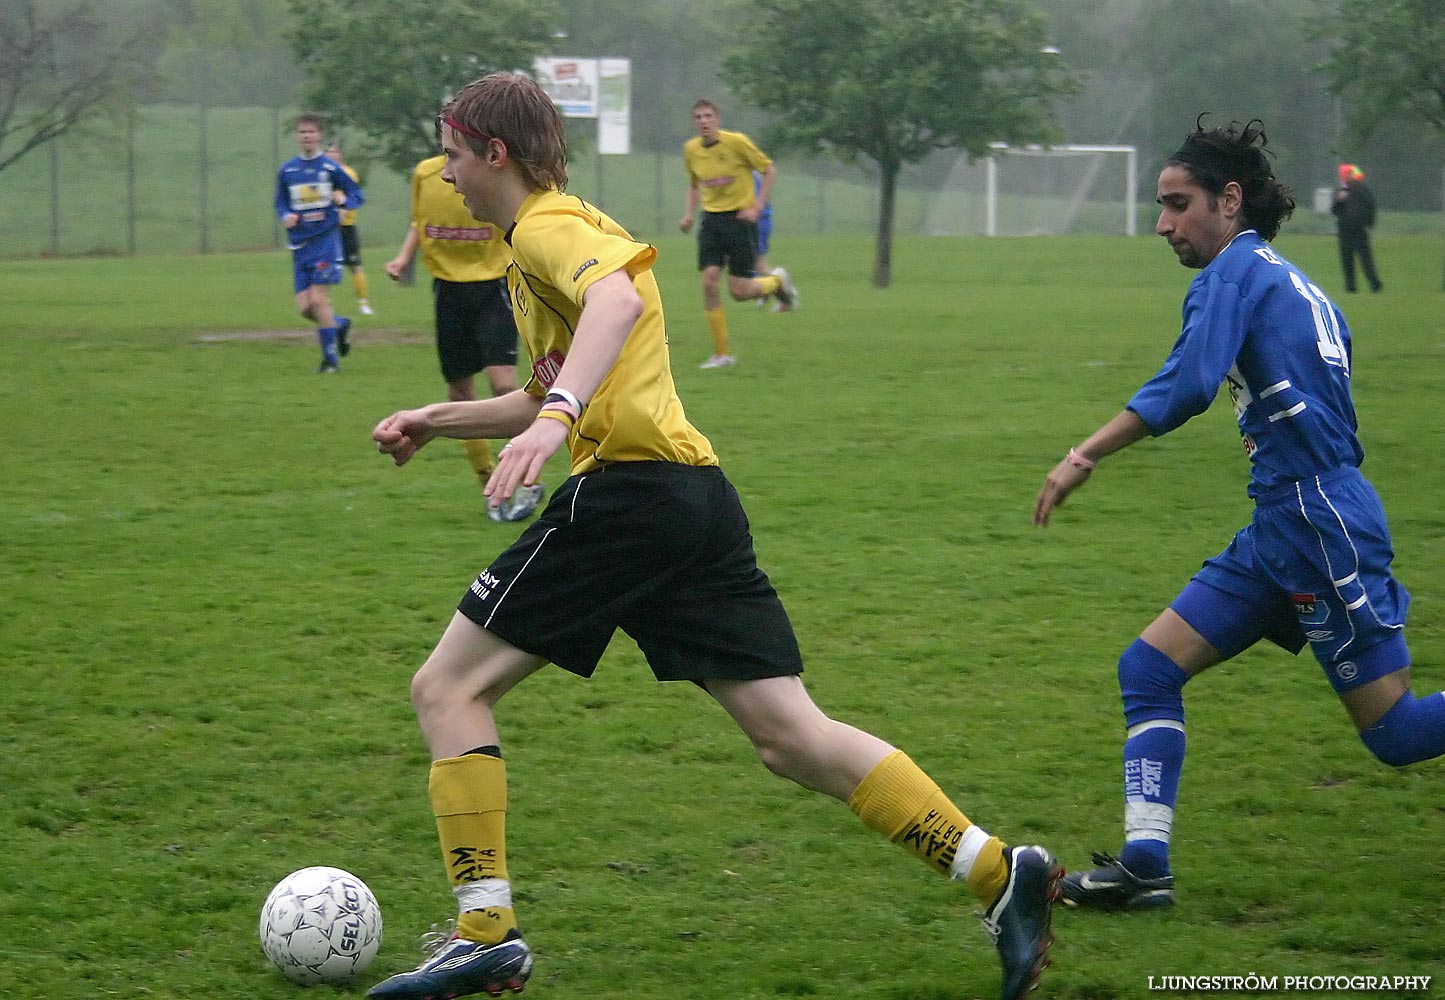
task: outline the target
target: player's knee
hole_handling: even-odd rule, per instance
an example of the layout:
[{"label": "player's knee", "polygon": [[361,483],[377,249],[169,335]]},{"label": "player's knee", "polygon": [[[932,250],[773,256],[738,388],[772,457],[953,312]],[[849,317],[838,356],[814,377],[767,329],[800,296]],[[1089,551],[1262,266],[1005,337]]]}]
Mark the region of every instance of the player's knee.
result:
[{"label": "player's knee", "polygon": [[1422,700],[1407,691],[1374,725],[1359,734],[1362,742],[1378,760],[1391,767],[1402,767],[1440,756],[1445,750],[1445,694],[1438,693]]},{"label": "player's knee", "polygon": [[807,770],[806,764],[809,757],[809,749],[803,745],[799,733],[780,729],[762,733],[749,733],[749,738],[760,761],[767,770],[775,775],[789,780],[798,781],[803,771]]},{"label": "player's knee", "polygon": [[437,715],[456,703],[479,697],[478,691],[460,685],[460,674],[448,664],[435,659],[429,659],[414,673],[411,684],[411,701],[418,718],[424,720]]},{"label": "player's knee", "polygon": [[411,683],[410,694],[413,707],[418,717],[426,717],[442,700],[442,692],[434,671],[429,669],[429,664],[425,664],[414,673]]},{"label": "player's knee", "polygon": [[1182,691],[1189,675],[1164,654],[1140,638],[1135,640],[1121,655],[1118,665],[1118,678],[1127,724],[1131,726],[1147,721],[1165,719],[1184,722]]}]

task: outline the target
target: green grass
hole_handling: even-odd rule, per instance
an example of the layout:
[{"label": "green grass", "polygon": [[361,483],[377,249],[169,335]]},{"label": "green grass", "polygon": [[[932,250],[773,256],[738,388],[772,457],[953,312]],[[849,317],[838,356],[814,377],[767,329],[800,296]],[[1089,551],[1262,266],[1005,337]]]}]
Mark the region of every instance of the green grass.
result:
[{"label": "green grass", "polygon": [[[376,456],[367,433],[391,409],[439,398],[426,290],[374,281],[376,306],[339,378],[317,379],[311,339],[209,339],[220,333],[294,329],[284,254],[13,262],[0,273],[0,412],[7,428],[0,561],[6,580],[0,742],[0,997],[290,998],[299,995],[259,954],[256,913],[274,881],[305,864],[336,864],[363,876],[383,903],[387,940],[366,982],[414,964],[413,937],[451,911],[425,798],[426,755],[407,704],[407,685],[472,577],[516,532],[484,519],[459,446],[438,441],[401,471]],[[697,371],[709,349],[688,239],[668,237],[659,265],[680,392],[747,502],[760,555],[792,613],[820,705],[905,747],[978,822],[1012,840],[1047,842],[1074,868],[1119,839],[1117,654],[1247,517],[1246,472],[1227,405],[1111,460],[1043,532],[1028,524],[1036,488],[1062,451],[1115,412],[1169,349],[1188,273],[1157,240],[901,240],[893,289],[870,289],[866,238],[780,238],[774,255],[800,279],[805,308],[789,316],[730,306],[737,369]],[[528,994],[540,998],[961,1000],[997,995],[997,964],[965,895],[862,828],[842,806],[767,776],[727,718],[690,685],[655,685],[633,644],[619,636],[593,682],[546,670],[507,697],[499,714],[511,772],[510,859],[521,916],[539,960]],[[1314,662],[1259,648],[1189,685],[1190,746],[1176,831],[1177,910],[1118,919],[1063,913],[1044,997],[1075,1000],[1142,997],[1149,975],[1443,974],[1437,886],[1445,875],[1441,763],[1390,772],[1363,751]],[[1445,687],[1445,483],[1437,436],[1445,349],[1436,241],[1404,237],[1379,240],[1385,295],[1341,297],[1355,335],[1356,394],[1371,475],[1390,511],[1400,577],[1415,594],[1410,631],[1419,694]],[[1286,237],[1277,244],[1333,295],[1340,285],[1331,238]]]}]

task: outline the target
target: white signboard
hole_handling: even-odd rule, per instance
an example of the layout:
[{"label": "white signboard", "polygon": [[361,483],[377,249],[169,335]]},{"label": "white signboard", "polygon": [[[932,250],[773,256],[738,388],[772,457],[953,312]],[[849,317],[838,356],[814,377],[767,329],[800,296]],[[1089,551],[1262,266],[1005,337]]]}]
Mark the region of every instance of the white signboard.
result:
[{"label": "white signboard", "polygon": [[598,126],[598,151],[604,155],[626,155],[630,153],[630,60],[619,58],[603,58],[599,62],[600,99]]},{"label": "white signboard", "polygon": [[565,118],[597,118],[599,113],[599,93],[598,60],[585,58],[541,57],[536,60],[534,71],[536,80],[549,95]]}]

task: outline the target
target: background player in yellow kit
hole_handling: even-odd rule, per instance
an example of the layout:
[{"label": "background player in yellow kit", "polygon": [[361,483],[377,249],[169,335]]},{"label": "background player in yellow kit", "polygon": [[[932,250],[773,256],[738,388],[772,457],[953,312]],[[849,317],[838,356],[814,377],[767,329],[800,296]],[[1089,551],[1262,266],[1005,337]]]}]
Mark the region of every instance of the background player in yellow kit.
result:
[{"label": "background player in yellow kit", "polygon": [[[729,293],[738,301],[775,296],[786,310],[794,307],[798,292],[786,270],[779,267],[767,275],[755,276],[758,251],[758,218],[769,201],[776,172],[771,160],[745,134],[721,129],[719,108],[710,99],[696,101],[691,114],[699,134],[684,143],[683,155],[688,181],[685,210],[678,227],[684,232],[690,232],[700,202],[702,209],[698,240],[698,267],[701,272],[705,314],[713,342],[713,353],[700,367],[705,368],[727,367],[736,363],[721,302],[720,283],[724,266],[729,272]],[[753,171],[762,176],[755,189]]]},{"label": "background player in yellow kit", "polygon": [[[385,267],[389,276],[398,281],[413,263],[418,246],[433,283],[436,346],[449,401],[475,400],[475,375],[480,372],[486,375],[492,396],[501,396],[516,389],[517,333],[504,275],[511,256],[500,227],[473,219],[455,188],[440,176],[446,158],[439,156],[421,161],[413,170],[411,185],[412,222],[399,252]],[[522,488],[503,503],[487,505],[488,516],[497,521],[520,521],[532,514],[545,492],[540,483]],[[483,491],[495,465],[489,442],[483,438],[461,442]]]}]

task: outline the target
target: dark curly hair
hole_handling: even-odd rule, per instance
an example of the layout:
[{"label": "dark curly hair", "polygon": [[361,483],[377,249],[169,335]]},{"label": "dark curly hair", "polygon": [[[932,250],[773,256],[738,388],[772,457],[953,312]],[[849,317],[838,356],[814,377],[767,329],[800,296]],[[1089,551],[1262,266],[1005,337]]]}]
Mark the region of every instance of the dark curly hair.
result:
[{"label": "dark curly hair", "polygon": [[1242,215],[1247,226],[1258,231],[1265,241],[1272,240],[1295,207],[1292,190],[1275,179],[1270,160],[1274,153],[1266,147],[1268,140],[1260,120],[1253,119],[1243,125],[1233,120],[1227,126],[1205,129],[1203,122],[1208,113],[1201,113],[1196,120],[1196,127],[1186,138],[1183,145],[1165,163],[1185,168],[1195,182],[1213,198],[1222,193],[1226,184],[1234,180],[1243,192]]}]

